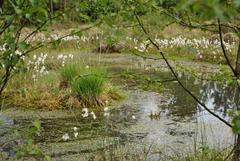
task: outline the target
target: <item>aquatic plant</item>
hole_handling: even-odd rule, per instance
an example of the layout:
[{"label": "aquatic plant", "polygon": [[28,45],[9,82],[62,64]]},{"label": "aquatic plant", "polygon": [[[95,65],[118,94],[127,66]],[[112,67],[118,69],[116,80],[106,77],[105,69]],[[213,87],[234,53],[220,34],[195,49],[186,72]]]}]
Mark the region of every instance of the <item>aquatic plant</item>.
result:
[{"label": "aquatic plant", "polygon": [[35,140],[39,135],[40,137],[41,129],[41,121],[38,119],[37,119],[33,121],[32,124],[26,132],[25,134],[20,134],[20,131],[16,131],[16,134],[19,135],[20,138],[25,138],[27,142],[22,145],[15,147],[16,151],[16,159],[19,160],[27,160],[31,158],[31,159],[42,160],[50,161],[51,160],[50,156],[47,155],[35,141]]}]

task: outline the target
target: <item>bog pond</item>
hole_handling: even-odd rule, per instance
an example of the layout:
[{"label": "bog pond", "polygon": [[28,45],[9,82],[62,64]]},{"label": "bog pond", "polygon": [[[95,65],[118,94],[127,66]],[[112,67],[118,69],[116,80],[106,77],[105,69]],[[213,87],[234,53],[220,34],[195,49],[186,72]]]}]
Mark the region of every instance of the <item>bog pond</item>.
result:
[{"label": "bog pond", "polygon": [[[88,60],[89,65],[98,63],[107,68],[111,76],[112,82],[121,88],[127,97],[118,103],[112,104],[109,108],[109,116],[104,116],[104,111],[100,108],[96,114],[97,119],[85,118],[81,117],[81,110],[72,109],[68,110],[46,111],[28,110],[24,111],[16,108],[2,110],[0,116],[4,126],[0,130],[0,145],[4,145],[0,150],[5,153],[8,157],[14,156],[14,152],[13,145],[20,144],[21,140],[15,140],[11,130],[12,128],[21,129],[27,129],[31,123],[33,118],[40,118],[42,125],[42,131],[40,136],[36,140],[46,153],[51,156],[54,160],[125,160],[136,160],[140,159],[153,160],[160,160],[165,157],[169,159],[174,155],[183,155],[194,152],[197,149],[206,146],[222,149],[232,146],[235,138],[230,128],[225,125],[209,114],[203,109],[180,87],[176,81],[172,80],[172,76],[161,61],[153,60],[147,60],[134,56],[115,54],[106,54],[94,58],[90,56]],[[179,72],[178,75],[183,83],[204,103],[212,110],[225,119],[230,120],[227,114],[230,110],[236,108],[238,104],[239,93],[234,89],[230,89],[217,82],[196,79],[185,73]],[[203,68],[208,75],[212,71],[217,70],[215,66],[197,65],[196,68]],[[69,133],[69,140],[65,141],[61,138],[65,133]],[[74,136],[74,127],[77,127],[78,137]],[[161,82],[161,86],[157,87],[157,82]],[[159,80],[153,83],[151,80]]]}]

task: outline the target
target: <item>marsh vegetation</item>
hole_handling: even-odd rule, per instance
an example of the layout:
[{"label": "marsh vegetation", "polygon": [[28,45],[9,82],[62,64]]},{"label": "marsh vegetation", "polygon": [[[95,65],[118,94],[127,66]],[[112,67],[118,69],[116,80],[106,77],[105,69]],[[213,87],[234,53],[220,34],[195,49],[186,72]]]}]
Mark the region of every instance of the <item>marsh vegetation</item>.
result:
[{"label": "marsh vegetation", "polygon": [[1,78],[0,83],[0,160],[41,160],[68,161],[93,160],[97,161],[108,160],[136,160],[191,161],[240,161],[240,150],[239,76],[240,70],[239,25],[239,9],[240,5],[238,1],[196,1],[192,2],[182,1],[163,1],[153,0],[147,1],[109,0],[85,1],[53,1],[18,0],[14,1],[0,1],[0,74]]}]

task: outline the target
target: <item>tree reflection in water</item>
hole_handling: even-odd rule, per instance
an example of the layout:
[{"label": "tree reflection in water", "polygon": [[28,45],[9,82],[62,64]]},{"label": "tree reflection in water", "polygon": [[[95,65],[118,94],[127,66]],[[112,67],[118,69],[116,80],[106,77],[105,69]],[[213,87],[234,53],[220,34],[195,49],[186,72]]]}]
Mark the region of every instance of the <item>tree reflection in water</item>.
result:
[{"label": "tree reflection in water", "polygon": [[[181,80],[185,86],[193,92],[199,99],[199,100],[207,105],[207,107],[214,111],[224,118],[227,117],[228,111],[232,109],[236,109],[239,103],[239,96],[240,94],[236,86],[227,86],[222,83],[214,81],[201,81],[182,73],[178,75],[181,76]],[[201,114],[209,114],[197,104],[176,82],[174,83],[169,83],[165,86],[170,89],[172,94],[174,95],[173,102],[170,106],[166,107],[170,112],[169,115],[177,116],[180,120],[188,117],[193,118]]]}]

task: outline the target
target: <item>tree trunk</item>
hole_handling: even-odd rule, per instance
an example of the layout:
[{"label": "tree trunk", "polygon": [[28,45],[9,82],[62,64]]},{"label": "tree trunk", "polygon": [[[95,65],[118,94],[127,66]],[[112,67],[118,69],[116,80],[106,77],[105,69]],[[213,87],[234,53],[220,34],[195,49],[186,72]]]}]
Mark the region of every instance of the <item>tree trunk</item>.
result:
[{"label": "tree trunk", "polygon": [[0,0],[0,9],[2,9],[4,1],[5,0]]},{"label": "tree trunk", "polygon": [[61,9],[62,13],[64,13],[66,9],[67,3],[67,1],[66,0],[62,0],[61,3]]},{"label": "tree trunk", "polygon": [[51,17],[53,17],[53,11],[54,13],[53,4],[53,0],[50,0],[50,5]]},{"label": "tree trunk", "polygon": [[236,140],[235,147],[233,157],[233,161],[240,161],[240,135],[237,136],[237,142]]},{"label": "tree trunk", "polygon": [[67,2],[68,1],[64,0],[64,13],[67,7]]},{"label": "tree trunk", "polygon": [[238,42],[239,40],[238,45],[237,55],[236,64],[235,71],[238,76],[240,76],[240,36],[239,38]]}]

